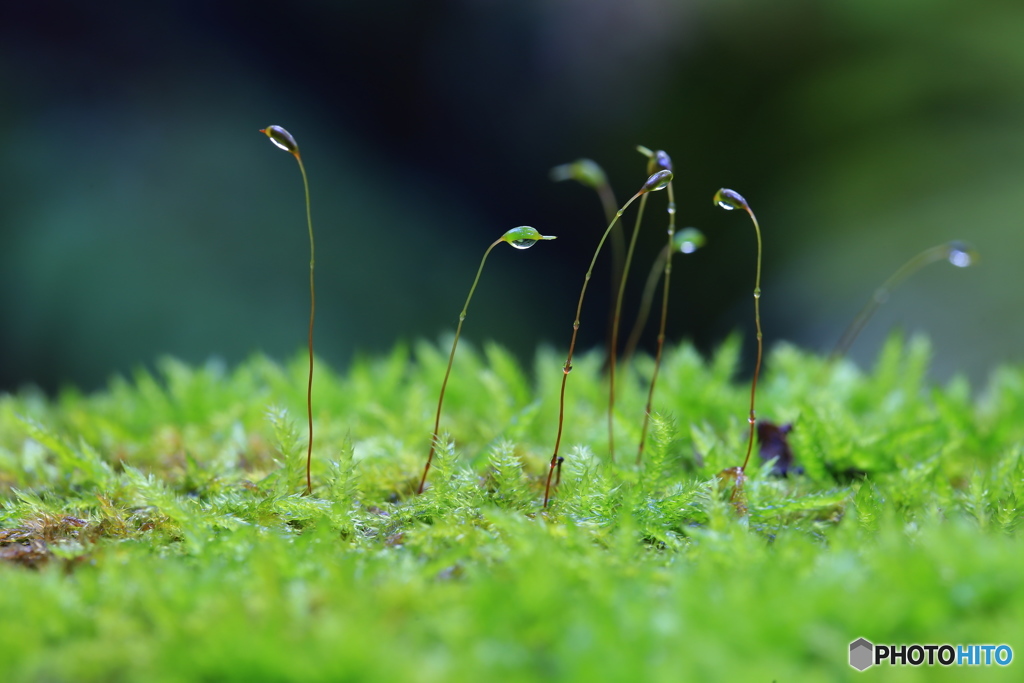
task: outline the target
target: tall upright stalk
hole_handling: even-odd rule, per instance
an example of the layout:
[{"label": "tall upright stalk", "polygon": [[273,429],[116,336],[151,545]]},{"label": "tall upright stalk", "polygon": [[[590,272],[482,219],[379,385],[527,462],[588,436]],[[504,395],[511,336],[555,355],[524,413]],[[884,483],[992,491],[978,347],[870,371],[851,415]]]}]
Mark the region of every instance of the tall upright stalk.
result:
[{"label": "tall upright stalk", "polygon": [[309,277],[311,301],[308,334],[308,349],[309,363],[307,387],[307,402],[308,436],[306,476],[306,495],[312,494],[311,475],[311,460],[313,445],[312,391],[314,363],[313,335],[316,303],[314,278],[315,260],[315,249],[313,227],[311,217],[309,186],[307,176],[297,143],[291,134],[280,126],[272,125],[259,131],[267,136],[274,145],[292,154],[298,163],[303,180],[307,221],[310,245]]},{"label": "tall upright stalk", "polygon": [[[667,187],[668,202],[667,211],[669,218],[667,243],[664,249],[664,279],[661,318],[657,340],[655,360],[645,408],[636,461],[637,465],[641,463],[645,444],[654,392],[659,372],[663,349],[667,320],[672,254],[674,244],[676,223],[676,208],[673,185],[670,180]],[[657,168],[673,171],[672,160],[664,150],[653,152],[645,148],[640,148],[641,153],[646,153],[650,160],[648,169]]]}]

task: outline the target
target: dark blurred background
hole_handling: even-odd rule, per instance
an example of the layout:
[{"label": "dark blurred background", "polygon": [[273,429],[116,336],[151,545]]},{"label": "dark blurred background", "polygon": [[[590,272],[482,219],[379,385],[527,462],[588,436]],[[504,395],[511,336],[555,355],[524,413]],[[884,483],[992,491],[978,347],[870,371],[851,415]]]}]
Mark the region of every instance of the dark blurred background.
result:
[{"label": "dark blurred background", "polygon": [[[528,224],[560,238],[527,251],[494,250],[466,321],[468,340],[495,339],[526,358],[539,343],[567,347],[579,286],[605,222],[595,195],[581,184],[550,182],[549,167],[584,156],[603,164],[622,202],[643,184],[646,164],[634,146],[666,149],[675,160],[680,224],[700,227],[709,237],[705,250],[676,260],[670,338],[692,338],[705,350],[738,328],[752,347],[753,230],[745,216],[713,208],[711,196],[722,185],[742,192],[757,213],[764,232],[763,316],[767,345],[782,339],[827,351],[876,286],[914,253],[951,238],[970,240],[983,254],[981,266],[964,270],[934,264],[897,291],[853,346],[852,357],[868,365],[893,326],[933,337],[936,377],[963,370],[979,381],[998,360],[1021,360],[1024,167],[1024,5],[1020,1],[892,0],[677,0],[355,1],[163,0],[83,3],[40,1],[5,4],[0,30],[0,389],[33,383],[51,391],[69,382],[90,389],[167,353],[198,363],[214,355],[233,363],[256,350],[284,358],[304,349],[308,311],[308,249],[301,180],[296,163],[256,131],[270,124],[284,125],[299,141],[310,178],[317,246],[317,353],[340,368],[357,352],[381,353],[400,340],[437,339],[451,330],[486,245],[513,226]],[[665,229],[664,194],[652,196],[627,301],[632,310]],[[582,345],[604,342],[610,253],[603,253],[584,311]]]}]

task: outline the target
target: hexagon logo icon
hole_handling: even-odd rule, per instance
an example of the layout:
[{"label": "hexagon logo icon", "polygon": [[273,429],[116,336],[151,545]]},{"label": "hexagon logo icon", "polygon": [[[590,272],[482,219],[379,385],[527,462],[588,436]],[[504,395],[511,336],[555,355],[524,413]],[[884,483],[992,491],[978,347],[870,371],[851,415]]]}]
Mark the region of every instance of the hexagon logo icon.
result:
[{"label": "hexagon logo icon", "polygon": [[859,671],[863,671],[873,665],[873,644],[862,637],[850,643],[849,650],[849,665]]}]

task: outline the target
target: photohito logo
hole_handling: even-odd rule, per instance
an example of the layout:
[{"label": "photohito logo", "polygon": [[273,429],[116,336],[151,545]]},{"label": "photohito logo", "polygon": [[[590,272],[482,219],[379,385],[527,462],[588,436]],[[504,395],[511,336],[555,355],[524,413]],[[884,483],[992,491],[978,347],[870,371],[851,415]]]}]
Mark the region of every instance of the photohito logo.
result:
[{"label": "photohito logo", "polygon": [[1003,644],[946,644],[876,645],[862,637],[849,644],[849,665],[861,672],[872,666],[887,663],[894,666],[912,665],[973,666],[1009,665],[1013,659],[1013,650],[1009,645]]}]

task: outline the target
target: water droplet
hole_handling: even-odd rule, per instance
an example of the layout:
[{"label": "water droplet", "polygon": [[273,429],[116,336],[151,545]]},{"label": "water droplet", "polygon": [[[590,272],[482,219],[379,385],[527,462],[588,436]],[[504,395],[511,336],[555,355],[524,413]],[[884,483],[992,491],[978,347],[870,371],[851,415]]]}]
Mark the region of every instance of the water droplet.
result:
[{"label": "water droplet", "polygon": [[512,246],[518,249],[527,249],[533,246],[538,240],[548,240],[555,239],[555,236],[547,236],[541,235],[535,228],[528,226],[519,226],[508,231],[502,236],[502,240],[508,243]]},{"label": "water droplet", "polygon": [[676,214],[677,210],[677,208],[675,202],[669,202],[668,206],[667,207],[667,213],[671,215],[672,215]]},{"label": "water droplet", "polygon": [[738,193],[730,189],[722,188],[716,192],[714,199],[714,203],[723,209],[727,210],[742,209],[747,210],[748,206],[746,200]]},{"label": "water droplet", "polygon": [[704,246],[706,240],[704,234],[695,228],[687,227],[676,233],[673,238],[673,242],[675,246],[681,253],[688,254],[693,253],[698,249]]},{"label": "water droplet", "polygon": [[975,249],[968,244],[961,241],[953,241],[948,244],[949,249],[948,258],[949,262],[954,266],[962,268],[971,266],[977,261],[978,255]]},{"label": "water droplet", "polygon": [[607,180],[604,170],[594,161],[587,158],[582,158],[573,162],[557,166],[551,169],[549,176],[551,180],[557,182],[567,180],[574,180],[592,188],[607,185]]},{"label": "water droplet", "polygon": [[668,170],[660,170],[649,177],[647,181],[644,184],[643,191],[650,192],[661,190],[665,188],[672,181],[673,173]]},{"label": "water droplet", "polygon": [[282,127],[277,125],[272,125],[258,131],[265,134],[273,144],[283,150],[294,154],[298,154],[298,146],[292,135]]}]

